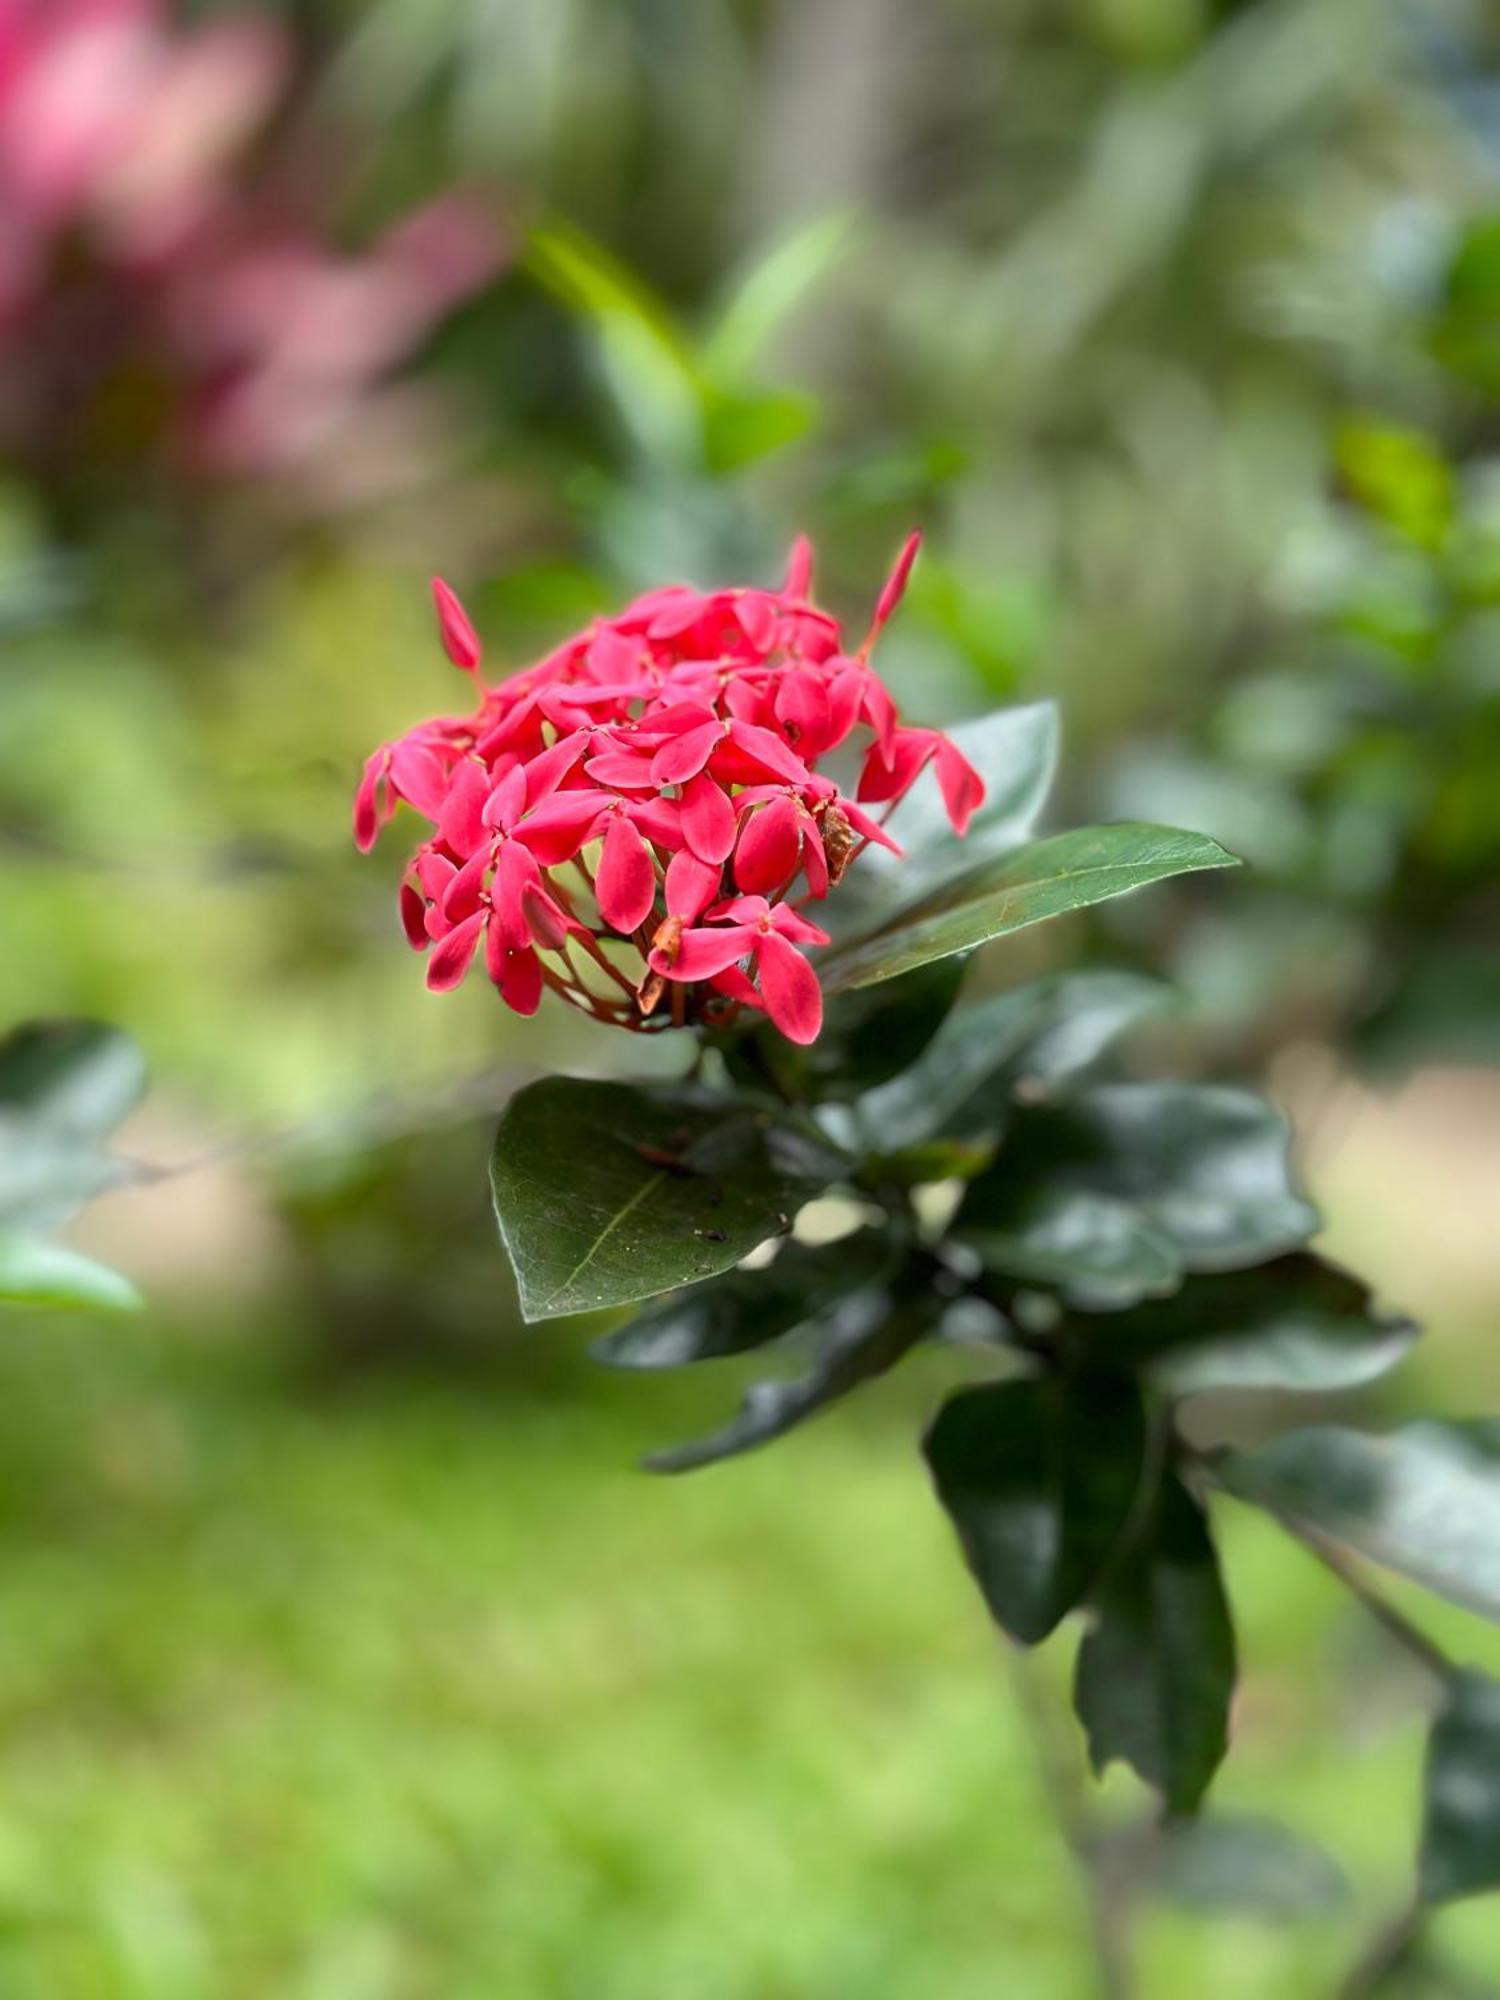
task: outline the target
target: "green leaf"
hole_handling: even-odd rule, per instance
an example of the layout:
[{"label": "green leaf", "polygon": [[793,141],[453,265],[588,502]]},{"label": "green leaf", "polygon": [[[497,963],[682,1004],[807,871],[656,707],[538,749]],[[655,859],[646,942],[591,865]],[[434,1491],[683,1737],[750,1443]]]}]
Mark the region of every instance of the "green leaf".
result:
[{"label": "green leaf", "polygon": [[671,464],[694,464],[701,458],[703,413],[701,391],[690,351],[666,304],[600,245],[574,226],[555,220],[532,229],[524,260],[539,282],[593,328],[604,375],[622,420],[645,450]]},{"label": "green leaf", "polygon": [[1191,1277],[1175,1295],[1117,1313],[1069,1322],[1070,1335],[1119,1363],[1141,1368],[1154,1385],[1171,1395],[1249,1389],[1328,1393],[1359,1386],[1386,1372],[1407,1352],[1417,1335],[1415,1324],[1401,1317],[1376,1315],[1368,1289],[1350,1275],[1307,1253],[1296,1253],[1241,1271]]},{"label": "green leaf", "polygon": [[826,920],[837,941],[864,938],[955,880],[1021,845],[1029,836],[1051,787],[1058,757],[1059,725],[1055,703],[1046,702],[1001,710],[957,726],[948,733],[983,778],[987,795],[962,841],[953,834],[933,771],[929,767],[891,813],[885,827],[902,850],[899,857],[877,847],[866,849],[828,906]]},{"label": "green leaf", "polygon": [[818,966],[827,993],[834,994],[891,978],[929,961],[956,954],[1050,918],[1078,910],[1183,872],[1234,865],[1234,859],[1207,836],[1137,823],[1078,829],[1038,841],[939,889],[936,900],[911,908],[859,943],[830,947]]},{"label": "green leaf", "polygon": [[[1121,1033],[1171,1000],[1170,988],[1130,973],[1084,972],[1036,982],[998,994],[949,1015],[919,1058],[890,1082],[866,1093],[856,1103],[854,1128],[865,1144],[891,1150],[940,1134],[999,1133],[1014,1093],[1031,1101],[1064,1088],[1091,1067]],[[861,995],[900,988],[905,980],[861,991]],[[939,961],[907,980],[954,963]]]},{"label": "green leaf", "polygon": [[123,1275],[71,1249],[39,1237],[0,1232],[0,1301],[34,1306],[69,1307],[122,1311],[139,1309],[143,1302],[138,1291]]},{"label": "green leaf", "polygon": [[694,1469],[769,1443],[870,1379],[888,1372],[924,1337],[938,1318],[939,1304],[930,1294],[901,1300],[879,1287],[856,1292],[835,1305],[810,1327],[815,1341],[812,1365],[806,1374],[793,1380],[760,1382],[749,1388],[737,1416],[718,1433],[654,1453],[645,1461],[649,1469],[669,1474]]},{"label": "green leaf", "polygon": [[724,1357],[760,1347],[819,1317],[830,1304],[882,1277],[892,1258],[883,1232],[866,1229],[827,1245],[809,1246],[793,1242],[783,1245],[769,1266],[731,1271],[674,1293],[653,1304],[624,1327],[596,1342],[590,1352],[611,1366],[633,1369],[662,1369]]},{"label": "green leaf", "polygon": [[98,1139],[108,1135],[138,1103],[146,1087],[146,1065],[137,1044],[117,1029],[86,1021],[27,1023],[0,1040],[0,1113],[25,1118],[57,1134]]},{"label": "green leaf", "polygon": [[139,1100],[145,1085],[145,1064],[136,1044],[118,1031],[94,1023],[66,1021],[25,1025],[0,1041],[0,1224],[28,1232],[52,1230],[122,1178],[124,1167],[105,1152],[102,1142]]},{"label": "green leaf", "polygon": [[1419,1868],[1420,1894],[1427,1903],[1442,1903],[1500,1887],[1500,1683],[1479,1671],[1463,1671],[1452,1677],[1429,1737],[1424,1786],[1425,1804]]},{"label": "green leaf", "polygon": [[1171,1292],[1181,1283],[1183,1265],[1175,1242],[1128,1203],[1106,1195],[1017,1181],[1012,1174],[992,1169],[974,1182],[951,1231],[954,1240],[975,1248],[988,1268],[1025,1282],[1056,1287],[1073,1303],[1100,1308]]},{"label": "green leaf", "polygon": [[950,959],[917,968],[903,978],[844,995],[829,1005],[818,1040],[803,1048],[793,1044],[766,1023],[728,1044],[725,1057],[731,1073],[739,1082],[762,1085],[769,1079],[778,1093],[822,1106],[857,1095],[895,1076],[918,1059],[951,1012],[967,969],[961,960]]},{"label": "green leaf", "polygon": [[1500,1621],[1500,1419],[1463,1422],[1422,1422],[1379,1436],[1328,1424],[1291,1431],[1255,1450],[1224,1455],[1214,1461],[1214,1476],[1236,1496],[1324,1532],[1373,1560],[1486,1617]]},{"label": "green leaf", "polygon": [[703,371],[717,381],[740,381],[750,373],[777,332],[848,251],[855,226],[851,213],[842,210],[814,217],[781,234],[736,282],[699,352]]},{"label": "green leaf", "polygon": [[1012,1638],[1025,1645],[1038,1644],[1080,1600],[1103,1568],[1126,1523],[1141,1479],[1145,1448],[1145,1420],[1137,1391],[1110,1378],[1045,1378],[1002,1383],[963,1391],[948,1400],[929,1432],[924,1449],[933,1478],[991,1614]]},{"label": "green leaf", "polygon": [[1152,1885],[1157,1894],[1184,1909],[1205,1915],[1245,1915],[1279,1923],[1319,1917],[1341,1910],[1351,1900],[1348,1882],[1336,1860],[1319,1843],[1277,1822],[1261,1818],[1210,1812],[1201,1818],[1180,1821],[1165,1830],[1155,1864]]},{"label": "green leaf", "polygon": [[1091,1761],[1098,1772],[1119,1757],[1159,1791],[1170,1813],[1194,1812],[1227,1748],[1229,1708],[1235,1681],[1235,1639],[1214,1550],[1201,1509],[1175,1475],[1165,1475],[1145,1530],[1093,1600],[1095,1618],[1078,1653],[1074,1702],[1087,1734]]},{"label": "green leaf", "polygon": [[[1128,1203],[1177,1245],[1189,1269],[1233,1268],[1265,1258],[1305,1241],[1317,1225],[1317,1214],[1290,1186],[1288,1129],[1278,1111],[1257,1094],[1224,1086],[1160,1082],[1098,1085],[1061,1104],[1019,1113],[993,1174],[1028,1179],[1053,1188],[1107,1195]],[[970,1198],[982,1200],[981,1182]]]},{"label": "green leaf", "polygon": [[492,1193],[502,1236],[516,1273],[523,1312],[528,1321],[635,1301],[727,1269],[757,1245],[786,1230],[823,1155],[780,1145],[773,1119],[758,1108],[684,1089],[646,1089],[617,1084],[555,1077],[533,1085],[514,1098],[501,1121],[491,1161]]},{"label": "green leaf", "polygon": [[887,830],[905,852],[900,859],[874,849],[858,865],[900,877],[904,902],[932,893],[938,883],[958,877],[1016,848],[1029,837],[1049,794],[1056,771],[1060,740],[1059,716],[1055,703],[1043,702],[996,711],[958,725],[947,733],[984,780],[986,795],[961,841],[953,832],[933,771],[929,768],[889,816]]}]

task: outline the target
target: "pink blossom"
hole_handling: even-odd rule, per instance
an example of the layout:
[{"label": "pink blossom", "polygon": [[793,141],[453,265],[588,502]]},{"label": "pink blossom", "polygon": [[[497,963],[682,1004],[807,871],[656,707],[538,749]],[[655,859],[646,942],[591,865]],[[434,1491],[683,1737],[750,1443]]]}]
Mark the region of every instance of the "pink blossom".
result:
[{"label": "pink blossom", "polygon": [[[962,834],[985,793],[979,775],[944,734],[905,726],[865,655],[848,656],[837,622],[810,602],[811,550],[799,541],[782,592],[742,589],[700,593],[679,585],[652,592],[493,689],[479,682],[480,640],[454,591],[439,579],[432,585],[441,641],[451,660],[476,676],[476,711],[423,723],[367,760],[355,800],[355,840],[366,849],[402,802],[432,827],[404,873],[399,904],[407,938],[428,956],[428,986],[443,992],[461,983],[482,947],[485,970],[507,1006],[531,1014],[545,987],[604,1021],[637,1030],[730,1019],[743,1007],[762,1009],[788,1039],[806,1044],[820,1032],[823,999],[810,951],[829,937],[803,910],[833,892],[865,844],[896,845],[865,805],[892,806],[931,762],[954,829]],[[858,737],[863,746],[857,800],[845,795],[818,762]],[[917,548],[913,537],[880,597],[874,632],[894,611]]]}]

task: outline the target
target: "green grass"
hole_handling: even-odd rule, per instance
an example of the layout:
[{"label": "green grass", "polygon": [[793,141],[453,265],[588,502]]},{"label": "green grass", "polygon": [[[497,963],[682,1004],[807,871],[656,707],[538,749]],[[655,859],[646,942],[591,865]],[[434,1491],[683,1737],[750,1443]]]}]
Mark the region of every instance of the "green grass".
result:
[{"label": "green grass", "polygon": [[[988,2000],[997,1993],[1081,1998],[1093,1992],[1080,1897],[1045,1809],[1001,1661],[908,1445],[921,1396],[900,1386],[762,1456],[678,1483],[634,1472],[638,1452],[724,1397],[722,1380],[664,1393],[656,1383],[416,1379],[395,1372],[316,1390],[263,1338],[11,1317],[0,1354],[0,1993],[21,2000],[275,1996],[317,2000],[506,1995],[543,2000]],[[1353,1909],[1282,1931],[1153,1912],[1139,1941],[1145,1995],[1261,2000],[1330,1993],[1359,1936],[1400,1895],[1411,1834],[1421,1726],[1407,1681],[1310,1563],[1243,1513],[1222,1517],[1248,1671],[1224,1804],[1281,1813],[1331,1843],[1356,1883]],[[1480,1902],[1444,1922],[1449,1942],[1477,1966],[1500,1958],[1500,1923]],[[1469,1653],[1488,1641],[1453,1614],[1436,1622]],[[1136,1798],[1123,1778],[1105,1796],[1118,1809]]]}]

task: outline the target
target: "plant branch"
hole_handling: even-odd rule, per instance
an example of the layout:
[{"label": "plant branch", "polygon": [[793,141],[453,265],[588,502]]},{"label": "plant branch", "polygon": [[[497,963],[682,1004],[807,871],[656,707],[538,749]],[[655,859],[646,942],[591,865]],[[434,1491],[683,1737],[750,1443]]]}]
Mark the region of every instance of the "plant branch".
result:
[{"label": "plant branch", "polygon": [[329,1144],[379,1144],[497,1112],[533,1073],[531,1067],[511,1064],[482,1070],[409,1093],[389,1093],[343,1111],[330,1113],[299,1123],[238,1134],[170,1163],[124,1158],[116,1189],[153,1186],[222,1164]]},{"label": "plant branch", "polygon": [[1129,1947],[1129,1903],[1124,1884],[1110,1864],[1091,1814],[1071,1743],[1058,1726],[1058,1719],[1034,1666],[1021,1648],[1007,1643],[1005,1648],[1014,1690],[1031,1734],[1041,1786],[1076,1870],[1084,1894],[1100,2000],[1131,2000],[1134,1989]]},{"label": "plant branch", "polygon": [[[1367,1577],[1360,1562],[1341,1542],[1281,1509],[1256,1502],[1291,1537],[1300,1543],[1356,1598],[1372,1620],[1440,1682],[1447,1683],[1456,1672],[1455,1664],[1441,1646],[1395,1605]],[[1215,1484],[1213,1456],[1184,1446],[1182,1454]]]},{"label": "plant branch", "polygon": [[1341,1544],[1293,1518],[1279,1513],[1274,1517],[1292,1537],[1300,1542],[1348,1589],[1375,1622],[1441,1683],[1450,1680],[1457,1669],[1445,1651],[1390,1601],[1367,1579],[1358,1563]]}]

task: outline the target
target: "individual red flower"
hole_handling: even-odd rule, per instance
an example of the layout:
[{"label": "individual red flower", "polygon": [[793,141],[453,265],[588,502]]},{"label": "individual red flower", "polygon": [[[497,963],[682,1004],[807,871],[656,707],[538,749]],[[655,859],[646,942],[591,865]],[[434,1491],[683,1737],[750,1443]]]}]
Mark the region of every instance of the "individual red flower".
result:
[{"label": "individual red flower", "polygon": [[[492,689],[480,682],[481,640],[455,592],[439,578],[432,583],[441,639],[451,661],[474,677],[478,707],[468,716],[427,721],[370,756],[355,798],[355,841],[367,850],[399,803],[409,804],[433,829],[409,863],[400,888],[403,923],[413,947],[428,953],[428,986],[443,992],[461,983],[480,948],[490,980],[515,1012],[534,1013],[545,986],[602,1020],[636,1030],[729,1019],[743,1007],[761,1008],[792,1042],[811,1043],[822,1026],[822,993],[807,949],[829,941],[804,908],[834,890],[865,844],[896,845],[865,805],[893,806],[931,763],[954,830],[962,835],[985,794],[978,772],[940,731],[905,727],[867,656],[901,596],[919,541],[911,537],[880,596],[870,634],[854,655],[845,651],[838,622],[811,602],[811,550],[799,540],[782,591],[659,589]],[[854,798],[818,765],[850,747],[856,750]]]}]

